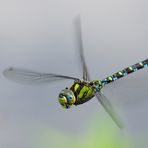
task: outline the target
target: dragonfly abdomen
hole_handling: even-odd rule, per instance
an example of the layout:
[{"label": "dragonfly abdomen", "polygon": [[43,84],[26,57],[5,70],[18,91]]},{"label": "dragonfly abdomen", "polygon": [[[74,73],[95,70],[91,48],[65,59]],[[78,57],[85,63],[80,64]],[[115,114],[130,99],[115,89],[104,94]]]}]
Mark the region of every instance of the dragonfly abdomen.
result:
[{"label": "dragonfly abdomen", "polygon": [[104,85],[112,82],[123,77],[127,76],[127,75],[132,73],[143,68],[148,67],[148,59],[147,59],[143,61],[135,64],[124,69],[106,78],[102,80],[102,84]]}]

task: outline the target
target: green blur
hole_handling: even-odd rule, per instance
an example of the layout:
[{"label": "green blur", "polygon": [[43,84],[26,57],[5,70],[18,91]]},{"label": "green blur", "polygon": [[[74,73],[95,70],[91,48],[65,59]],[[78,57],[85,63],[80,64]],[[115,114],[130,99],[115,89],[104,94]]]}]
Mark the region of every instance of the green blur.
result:
[{"label": "green blur", "polygon": [[34,139],[33,146],[35,148],[133,148],[132,141],[131,137],[129,135],[125,134],[123,130],[121,130],[116,126],[114,124],[110,119],[108,120],[105,119],[100,117],[100,120],[95,120],[95,119],[86,125],[82,131],[77,134],[75,133],[69,133],[60,130],[49,128],[41,128],[36,135]]}]

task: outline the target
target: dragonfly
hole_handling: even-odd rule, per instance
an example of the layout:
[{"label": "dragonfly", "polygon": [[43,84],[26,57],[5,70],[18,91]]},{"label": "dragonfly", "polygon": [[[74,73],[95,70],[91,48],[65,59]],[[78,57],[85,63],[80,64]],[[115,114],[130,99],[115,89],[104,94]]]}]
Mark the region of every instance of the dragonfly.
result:
[{"label": "dragonfly", "polygon": [[63,108],[68,109],[72,106],[75,105],[75,106],[83,104],[88,101],[92,99],[94,97],[98,98],[97,99],[103,107],[108,114],[116,124],[119,128],[123,128],[123,123],[119,117],[113,106],[109,100],[101,91],[104,87],[105,86],[117,80],[146,67],[148,67],[148,59],[142,61],[131,66],[125,68],[113,74],[108,76],[105,78],[101,80],[91,80],[90,77],[86,63],[84,55],[82,38],[81,27],[81,23],[80,18],[76,18],[78,19],[75,19],[75,23],[79,52],[79,57],[82,68],[82,79],[70,76],[58,74],[48,73],[42,73],[24,69],[11,67],[4,70],[3,75],[7,78],[14,81],[23,83],[38,84],[45,83],[49,83],[54,81],[65,80],[72,80],[73,84],[69,87],[67,87],[61,91],[60,92],[58,96],[58,100],[60,104]]}]

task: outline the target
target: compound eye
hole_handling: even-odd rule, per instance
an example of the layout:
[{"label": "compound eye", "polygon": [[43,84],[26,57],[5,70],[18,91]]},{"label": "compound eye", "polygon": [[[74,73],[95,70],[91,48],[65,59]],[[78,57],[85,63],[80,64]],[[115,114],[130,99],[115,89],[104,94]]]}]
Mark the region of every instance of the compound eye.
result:
[{"label": "compound eye", "polygon": [[69,93],[67,96],[68,99],[72,99],[72,97]]},{"label": "compound eye", "polygon": [[69,95],[67,97],[68,104],[73,105],[75,102],[75,98],[73,96]]},{"label": "compound eye", "polygon": [[63,96],[63,94],[59,94],[59,97],[62,98]]}]

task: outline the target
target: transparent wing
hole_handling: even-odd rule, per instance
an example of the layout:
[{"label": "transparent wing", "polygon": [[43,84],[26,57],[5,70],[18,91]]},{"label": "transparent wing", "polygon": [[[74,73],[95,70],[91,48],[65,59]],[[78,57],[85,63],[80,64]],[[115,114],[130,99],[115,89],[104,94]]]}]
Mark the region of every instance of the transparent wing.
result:
[{"label": "transparent wing", "polygon": [[123,125],[121,121],[116,113],[113,108],[111,103],[109,101],[101,92],[97,92],[96,95],[96,96],[98,100],[104,108],[106,111],[117,125],[119,128],[123,128]]},{"label": "transparent wing", "polygon": [[70,79],[71,80],[78,80],[78,78],[76,78],[68,76],[56,74],[52,74],[44,73],[35,72],[28,70],[19,69],[15,68],[8,68],[10,69],[6,69],[3,73],[5,77],[11,80],[18,82],[25,83],[34,84],[47,83],[58,80]]},{"label": "transparent wing", "polygon": [[80,16],[78,16],[75,20],[76,32],[77,42],[79,50],[80,57],[82,68],[83,66],[83,79],[87,81],[88,80],[90,80],[90,78],[87,67],[84,56],[83,47],[82,34],[81,27],[81,23]]}]

